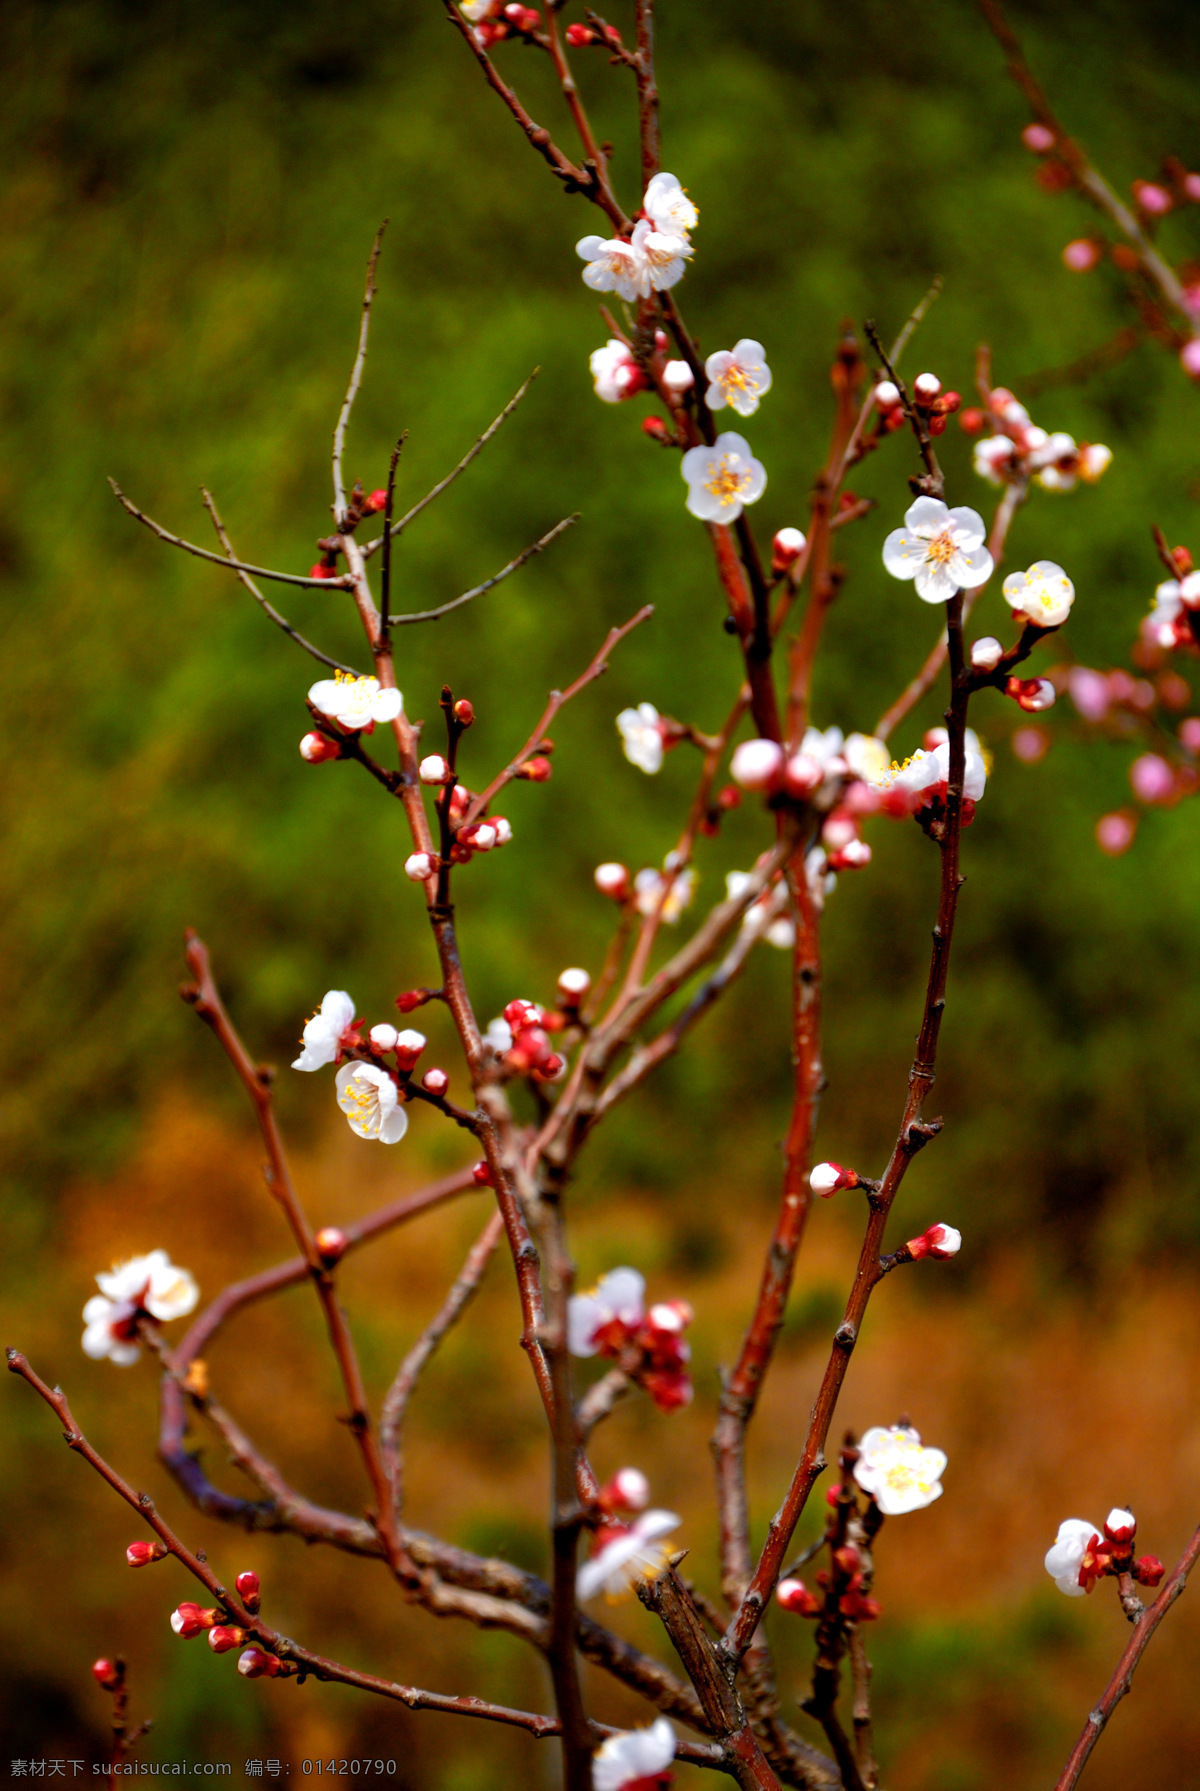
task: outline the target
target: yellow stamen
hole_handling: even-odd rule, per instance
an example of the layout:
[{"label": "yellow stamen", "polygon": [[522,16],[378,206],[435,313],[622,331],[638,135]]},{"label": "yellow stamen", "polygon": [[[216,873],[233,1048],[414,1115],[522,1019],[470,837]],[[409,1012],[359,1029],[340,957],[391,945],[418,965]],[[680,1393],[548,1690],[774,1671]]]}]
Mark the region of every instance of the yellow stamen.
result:
[{"label": "yellow stamen", "polygon": [[750,482],[750,471],[740,471],[730,465],[729,457],[723,457],[719,465],[706,482],[706,489],[725,506],[740,501],[742,493],[747,489]]}]

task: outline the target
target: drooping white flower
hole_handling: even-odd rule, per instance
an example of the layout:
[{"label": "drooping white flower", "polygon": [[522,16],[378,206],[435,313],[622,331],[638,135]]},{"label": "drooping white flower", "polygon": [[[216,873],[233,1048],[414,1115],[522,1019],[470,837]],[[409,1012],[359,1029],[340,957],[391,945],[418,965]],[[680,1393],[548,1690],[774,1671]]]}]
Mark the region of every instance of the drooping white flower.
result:
[{"label": "drooping white flower", "polygon": [[874,1498],[881,1511],[888,1516],[903,1514],[925,1507],[942,1495],[940,1478],[947,1464],[947,1456],[940,1450],[923,1447],[918,1432],[909,1426],[897,1425],[889,1427],[872,1427],[864,1435],[859,1446],[860,1457],[854,1468],[854,1476],[859,1485]]},{"label": "drooping white flower", "polygon": [[301,1054],[291,1065],[295,1070],[314,1071],[336,1061],[340,1054],[342,1037],[352,1025],[355,1017],[354,1003],[347,992],[334,990],[327,992],[317,1013],[310,1018],[303,1029]]},{"label": "drooping white flower", "polygon": [[661,769],[664,753],[664,745],[658,710],[651,704],[645,701],[635,708],[626,708],[616,717],[616,725],[621,735],[624,754],[630,762],[649,775],[655,774]]},{"label": "drooping white flower", "polygon": [[732,351],[719,351],[706,358],[705,371],[710,383],[705,397],[711,411],[730,406],[742,416],[749,416],[757,410],[761,398],[771,387],[772,375],[765,361],[762,344],[749,338],[737,341]]},{"label": "drooping white flower", "polygon": [[1060,1524],[1055,1542],[1045,1555],[1044,1564],[1060,1591],[1071,1597],[1083,1597],[1088,1589],[1081,1581],[1080,1571],[1093,1539],[1099,1541],[1099,1532],[1096,1526],[1084,1520],[1069,1518]]},{"label": "drooping white flower", "polygon": [[386,1070],[378,1066],[353,1060],[342,1066],[336,1077],[338,1105],[346,1115],[351,1128],[359,1137],[391,1144],[399,1141],[407,1131],[408,1119],[406,1108],[400,1101],[396,1082]]},{"label": "drooping white flower", "polygon": [[630,1595],[639,1580],[656,1577],[671,1553],[661,1540],[678,1527],[682,1520],[677,1514],[664,1510],[651,1509],[638,1515],[631,1525],[607,1526],[597,1534],[597,1551],[578,1568],[576,1595],[583,1602],[603,1590],[609,1602],[616,1602]]},{"label": "drooping white flower", "polygon": [[987,530],[978,512],[966,507],[949,508],[939,499],[923,496],[917,498],[905,514],[905,527],[891,532],[883,545],[884,566],[896,579],[914,579],[917,596],[929,603],[946,602],[960,589],[971,589],[983,583],[992,573],[994,559],[983,544]]},{"label": "drooping white flower", "polygon": [[595,350],[590,357],[590,369],[597,395],[605,402],[617,403],[633,395],[645,383],[640,369],[627,345],[614,337],[603,348]]},{"label": "drooping white flower", "polygon": [[690,200],[677,178],[672,174],[664,172],[654,176],[647,186],[643,201],[643,210],[656,229],[664,233],[685,236],[696,227],[699,214],[694,202]]},{"label": "drooping white flower", "polygon": [[570,1296],[568,1307],[568,1348],[571,1354],[580,1357],[591,1357],[597,1350],[596,1333],[615,1321],[633,1330],[641,1323],[645,1315],[645,1280],[641,1273],[631,1267],[621,1267],[608,1272],[590,1291]]},{"label": "drooping white flower", "polygon": [[592,1763],[592,1791],[626,1791],[627,1787],[651,1785],[669,1766],[676,1753],[676,1738],[668,1718],[660,1717],[647,1728],[626,1732],[608,1737],[594,1756]]},{"label": "drooping white flower", "polygon": [[1024,572],[1016,571],[1005,577],[1002,589],[1006,600],[1014,612],[1037,626],[1047,628],[1057,627],[1066,621],[1074,601],[1075,593],[1073,583],[1055,562],[1040,559]]},{"label": "drooping white flower", "polygon": [[[645,918],[657,912],[666,924],[675,925],[693,898],[696,879],[696,871],[689,866],[671,876],[669,866],[665,875],[649,867],[638,872],[634,880],[634,888],[638,910]],[[664,901],[663,892],[669,876],[671,881]]]},{"label": "drooping white flower", "polygon": [[186,1315],[195,1307],[200,1293],[197,1284],[190,1272],[172,1263],[166,1250],[158,1249],[114,1266],[110,1272],[95,1275],[101,1293],[87,1300],[82,1314],[85,1326],[81,1347],[94,1360],[107,1358],[120,1365],[129,1365],[138,1359],[137,1320],[144,1314],[163,1322]]},{"label": "drooping white flower", "polygon": [[701,520],[730,524],[736,521],[746,505],[756,502],[765,488],[767,477],[764,466],[752,456],[746,439],[733,432],[723,432],[712,446],[703,445],[687,450],[682,459],[681,472],[688,486],[687,509]]},{"label": "drooping white flower", "polygon": [[371,677],[358,677],[339,672],[331,679],[320,680],[309,688],[308,699],[321,713],[330,717],[347,730],[362,730],[376,723],[385,723],[396,719],[402,711],[402,695],[397,689],[383,689],[378,679]]}]

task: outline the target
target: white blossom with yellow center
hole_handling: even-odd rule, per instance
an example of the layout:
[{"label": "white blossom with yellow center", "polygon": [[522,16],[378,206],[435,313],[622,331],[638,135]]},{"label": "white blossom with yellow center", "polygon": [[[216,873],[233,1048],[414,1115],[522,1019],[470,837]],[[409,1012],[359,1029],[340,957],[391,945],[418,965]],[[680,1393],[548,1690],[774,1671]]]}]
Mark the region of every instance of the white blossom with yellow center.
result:
[{"label": "white blossom with yellow center", "polygon": [[592,1782],[594,1791],[624,1791],[625,1787],[657,1782],[675,1757],[677,1742],[671,1723],[664,1717],[659,1717],[650,1727],[611,1735],[602,1744],[592,1760]]},{"label": "white blossom with yellow center", "polygon": [[947,1456],[941,1450],[923,1447],[919,1433],[908,1425],[897,1425],[889,1427],[872,1427],[864,1435],[859,1445],[860,1455],[853,1474],[860,1487],[870,1494],[884,1515],[900,1515],[923,1508],[941,1496],[943,1490],[940,1480],[947,1464]]},{"label": "white blossom with yellow center", "polygon": [[313,706],[348,730],[361,730],[377,722],[389,722],[401,715],[402,697],[399,690],[382,688],[378,679],[337,672],[333,679],[320,680],[309,689],[308,697]]},{"label": "white blossom with yellow center", "polygon": [[692,514],[705,521],[729,524],[735,522],[747,504],[756,502],[765,488],[767,476],[763,465],[752,456],[748,443],[738,433],[726,432],[719,435],[712,446],[703,445],[690,449],[682,458],[681,473],[688,486],[687,508]]},{"label": "white blossom with yellow center", "polygon": [[647,186],[643,201],[643,211],[658,232],[684,237],[697,226],[699,210],[674,175],[664,172],[654,176]]},{"label": "white blossom with yellow center", "polygon": [[705,365],[705,372],[710,382],[706,395],[706,401],[711,411],[729,406],[743,416],[749,416],[757,410],[761,398],[771,387],[772,375],[765,361],[763,345],[751,339],[741,339],[731,351],[720,351],[708,356]]},{"label": "white blossom with yellow center", "polygon": [[336,1077],[338,1105],[346,1115],[351,1128],[361,1138],[390,1144],[397,1142],[405,1135],[408,1123],[406,1108],[400,1101],[396,1082],[387,1071],[375,1065],[354,1061],[342,1066]]},{"label": "white blossom with yellow center", "polygon": [[973,589],[986,581],[993,569],[993,558],[984,544],[986,530],[981,515],[967,507],[948,508],[940,499],[924,496],[918,497],[905,514],[905,526],[888,534],[882,551],[885,568],[896,578],[914,580],[917,597],[931,604],[946,602],[960,589]]},{"label": "white blossom with yellow center", "polygon": [[639,1581],[653,1579],[665,1565],[671,1551],[661,1539],[676,1529],[682,1521],[677,1514],[664,1510],[652,1509],[639,1514],[631,1525],[621,1528],[578,1568],[576,1597],[583,1602],[603,1590],[608,1602],[618,1602],[630,1596]]},{"label": "white blossom with yellow center", "polygon": [[1057,563],[1040,559],[1024,572],[1017,571],[1008,575],[1003,582],[1003,595],[1015,614],[1040,627],[1056,628],[1066,621],[1075,598],[1075,590],[1072,582]]},{"label": "white blossom with yellow center", "polygon": [[83,1351],[94,1360],[107,1358],[120,1365],[129,1365],[138,1359],[137,1319],[144,1314],[163,1322],[186,1315],[196,1306],[200,1294],[192,1273],[174,1264],[165,1250],[158,1249],[128,1260],[94,1277],[102,1292],[88,1300],[82,1314],[86,1328],[82,1340]]}]

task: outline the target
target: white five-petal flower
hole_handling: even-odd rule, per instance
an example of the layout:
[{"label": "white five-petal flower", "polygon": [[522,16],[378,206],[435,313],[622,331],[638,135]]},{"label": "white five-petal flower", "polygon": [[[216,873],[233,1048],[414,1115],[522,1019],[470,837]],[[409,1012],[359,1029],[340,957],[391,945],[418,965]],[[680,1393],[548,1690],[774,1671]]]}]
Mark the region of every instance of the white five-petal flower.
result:
[{"label": "white five-petal flower", "polygon": [[391,1075],[381,1067],[358,1061],[347,1062],[338,1072],[336,1079],[338,1105],[346,1115],[351,1128],[359,1137],[391,1144],[399,1141],[407,1130],[408,1118],[405,1106],[400,1102],[397,1084]]},{"label": "white five-petal flower", "polygon": [[[886,791],[891,790],[914,796],[949,782],[949,743],[944,740],[931,750],[922,748],[899,764],[893,761],[880,773],[868,779],[872,786]],[[986,786],[987,768],[977,736],[973,729],[967,729],[964,742],[964,797],[975,802],[980,799]]]},{"label": "white five-petal flower", "polygon": [[603,1590],[611,1603],[629,1596],[639,1580],[653,1578],[663,1567],[670,1552],[661,1540],[678,1527],[682,1520],[677,1514],[666,1510],[652,1509],[639,1514],[629,1526],[615,1526],[601,1533],[599,1549],[577,1570],[576,1595],[583,1602]]},{"label": "white five-petal flower", "polygon": [[384,723],[394,720],[402,712],[402,695],[394,688],[384,689],[375,677],[358,677],[338,672],[333,679],[320,680],[311,687],[308,693],[309,700],[321,713],[330,717],[347,730],[362,730],[377,722]]},{"label": "white five-petal flower", "polygon": [[636,1329],[645,1315],[645,1281],[641,1273],[630,1267],[621,1267],[608,1272],[589,1292],[571,1296],[568,1307],[568,1347],[571,1354],[580,1357],[591,1357],[597,1350],[596,1333],[615,1319],[630,1329]]},{"label": "white five-petal flower", "polygon": [[698,209],[688,197],[677,178],[672,174],[664,172],[654,176],[647,186],[643,201],[643,210],[658,231],[685,237],[698,223]]},{"label": "white five-petal flower", "polygon": [[854,1477],[863,1490],[869,1493],[885,1515],[900,1515],[928,1506],[942,1494],[941,1476],[947,1464],[947,1456],[940,1450],[923,1447],[918,1432],[909,1426],[898,1425],[889,1427],[872,1427],[864,1435],[859,1446],[860,1455],[854,1469]]},{"label": "white five-petal flower", "polygon": [[659,771],[663,762],[664,746],[659,714],[652,704],[644,702],[634,708],[626,708],[616,717],[616,725],[621,735],[624,754],[629,761],[647,774],[652,775]]},{"label": "white five-petal flower", "polygon": [[761,397],[771,388],[772,376],[766,363],[762,344],[750,338],[737,341],[732,351],[719,351],[706,358],[705,371],[710,383],[705,398],[711,411],[730,406],[742,416],[749,416],[757,410]]},{"label": "white five-petal flower", "polygon": [[640,870],[634,879],[634,887],[637,910],[645,917],[660,911],[660,918],[667,924],[674,926],[693,898],[696,880],[696,871],[689,866],[671,877],[664,901],[662,892],[667,885],[667,876],[650,867]]},{"label": "white five-petal flower", "polygon": [[162,1322],[187,1315],[196,1305],[199,1295],[198,1285],[190,1272],[172,1263],[166,1250],[158,1249],[131,1259],[94,1278],[102,1292],[88,1300],[82,1314],[86,1327],[82,1340],[83,1351],[94,1360],[108,1358],[120,1365],[131,1365],[141,1354],[136,1331],[138,1317],[146,1314]]},{"label": "white five-petal flower", "polygon": [[1084,1520],[1069,1518],[1060,1524],[1056,1540],[1045,1556],[1045,1566],[1060,1590],[1067,1596],[1080,1597],[1085,1595],[1087,1588],[1080,1583],[1080,1566],[1092,1540],[1100,1534],[1098,1527]]},{"label": "white five-petal flower", "polygon": [[347,992],[334,990],[327,992],[318,1011],[305,1025],[302,1036],[302,1053],[290,1066],[303,1071],[314,1071],[336,1061],[339,1055],[341,1038],[355,1018],[354,1004]]},{"label": "white five-petal flower", "polygon": [[625,1732],[607,1737],[592,1760],[592,1791],[623,1791],[627,1786],[653,1780],[668,1768],[676,1753],[676,1738],[668,1718],[660,1717],[647,1728]]},{"label": "white five-petal flower", "polygon": [[1057,563],[1040,559],[1024,572],[1017,571],[1008,575],[1003,582],[1003,595],[1013,611],[1035,625],[1046,628],[1058,627],[1066,621],[1074,601],[1075,591],[1072,582]]},{"label": "white five-petal flower", "polygon": [[634,394],[643,382],[637,363],[626,344],[612,337],[603,348],[595,350],[590,357],[590,369],[597,395],[605,402],[617,403]]},{"label": "white five-petal flower", "polygon": [[688,486],[687,509],[704,521],[734,523],[741,514],[745,505],[756,502],[765,488],[767,478],[764,466],[752,456],[746,439],[733,432],[723,432],[712,446],[703,445],[687,450],[682,459],[681,472]]},{"label": "white five-petal flower", "polygon": [[619,238],[605,240],[597,235],[586,236],[576,244],[576,253],[587,263],[582,273],[583,281],[596,291],[615,291],[628,303],[647,297],[653,291],[670,289],[683,276],[686,261],[693,253],[692,246],[685,236],[657,230],[649,219],[643,218],[635,225],[629,242]]},{"label": "white five-petal flower", "polygon": [[980,514],[967,507],[948,508],[941,500],[921,495],[906,512],[904,528],[891,532],[883,545],[884,567],[897,579],[914,579],[917,596],[929,603],[946,602],[960,589],[972,589],[982,584],[991,574],[994,560],[984,544],[986,529]]}]

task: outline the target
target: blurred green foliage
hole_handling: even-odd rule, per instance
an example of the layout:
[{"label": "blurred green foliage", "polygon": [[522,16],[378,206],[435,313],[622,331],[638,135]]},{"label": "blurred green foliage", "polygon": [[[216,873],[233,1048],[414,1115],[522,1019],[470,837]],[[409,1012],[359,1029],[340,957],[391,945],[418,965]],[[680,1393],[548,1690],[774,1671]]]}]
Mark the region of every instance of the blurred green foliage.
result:
[{"label": "blurred green foliage", "polygon": [[[116,508],[106,475],[170,527],[207,542],[197,486],[213,490],[237,548],[253,561],[306,571],[329,514],[328,440],[352,356],[365,259],[379,219],[389,217],[367,374],[351,431],[346,471],[377,486],[403,427],[402,502],[444,474],[535,364],[541,377],[496,443],[401,543],[397,604],[423,609],[479,581],[564,514],[581,524],[511,582],[451,620],[400,637],[407,710],[434,725],[443,680],[476,702],[464,771],[477,788],[526,736],[547,690],[581,670],[608,626],[650,599],[657,611],[557,725],[554,781],[511,793],[515,843],[460,878],[463,953],[485,1017],[517,992],[547,999],[562,964],[599,964],[612,914],[590,885],[600,858],[656,864],[670,845],[695,766],[681,749],[652,783],[621,759],[611,717],[639,699],[709,729],[724,715],[738,677],[703,534],[685,513],[677,463],[639,435],[637,411],[593,399],[586,355],[605,338],[572,247],[597,219],[559,190],[480,79],[435,3],[41,1],[4,10],[0,538],[7,659],[2,900],[7,1276],[26,1276],[53,1234],[63,1180],[120,1164],[144,1114],[173,1083],[234,1110],[224,1066],[174,996],[184,924],[203,932],[247,1038],[281,1061],[325,987],[348,987],[373,1020],[433,966],[398,812],[348,766],[306,767],[296,753],[312,669],[228,576],[157,544]],[[764,0],[752,8],[665,0],[659,29],[665,160],[702,206],[696,257],[678,297],[705,350],[751,335],[765,342],[776,386],[746,431],[771,473],[756,525],[801,524],[829,428],[828,362],[844,317],[894,331],[937,273],[946,284],[909,357],[969,392],[976,344],[990,342],[996,378],[1013,386],[1103,345],[1129,317],[1116,273],[1068,274],[1059,250],[1093,223],[1079,201],[1039,191],[1018,134],[1026,114],[971,6]],[[1199,1039],[1196,812],[1189,804],[1148,818],[1128,858],[1102,859],[1092,841],[1095,816],[1127,800],[1126,749],[1094,742],[1060,710],[1048,759],[1027,769],[1006,748],[1017,712],[985,697],[976,722],[998,759],[964,852],[967,873],[936,1101],[951,1125],[913,1173],[912,1218],[969,1223],[976,1264],[1012,1235],[1039,1226],[1047,1268],[1085,1277],[1102,1258],[1200,1246],[1193,1077]],[[1193,544],[1200,471],[1197,397],[1170,356],[1148,343],[1085,383],[1051,387],[1032,404],[1038,422],[1112,445],[1115,462],[1099,489],[1034,497],[1012,530],[1013,560],[1059,559],[1080,591],[1068,649],[1086,663],[1121,663],[1158,576],[1149,525]],[[722,1246],[716,1206],[733,1187],[746,1214],[770,1209],[788,1094],[784,960],[770,953],[653,1086],[621,1110],[582,1173],[582,1195],[616,1180],[649,1190],[673,1211],[670,1262],[700,1273]],[[825,1151],[875,1166],[895,1123],[923,980],[936,857],[916,828],[875,824],[871,870],[843,880],[828,909]],[[1120,188],[1172,150],[1193,162],[1200,39],[1181,0],[1022,6],[1029,52],[1064,114]],[[814,702],[819,724],[867,729],[926,652],[934,621],[881,567],[878,546],[905,506],[909,446],[897,438],[853,482],[880,508],[838,539],[850,576],[830,624]],[[623,72],[584,54],[578,72],[629,206],[637,202],[631,95]],[[364,659],[346,600],[297,590],[277,599],[297,626],[352,662]],[[749,804],[700,855],[702,898],[759,849],[762,823]],[[569,141],[541,60],[509,46],[499,56],[540,119]],[[328,1118],[328,1087],[282,1077],[284,1118],[310,1138]],[[952,501],[988,505],[954,426],[945,440]],[[790,1320],[797,1347],[830,1322],[822,1284]],[[1176,258],[1200,251],[1196,213],[1167,220],[1163,241]],[[959,1641],[932,1634],[913,1648],[932,1676]],[[470,1424],[494,1428],[481,1357]],[[1024,1616],[992,1652],[1037,1651]],[[895,743],[908,751],[938,714],[934,700]],[[999,630],[1006,610],[993,592],[977,621]]]}]

